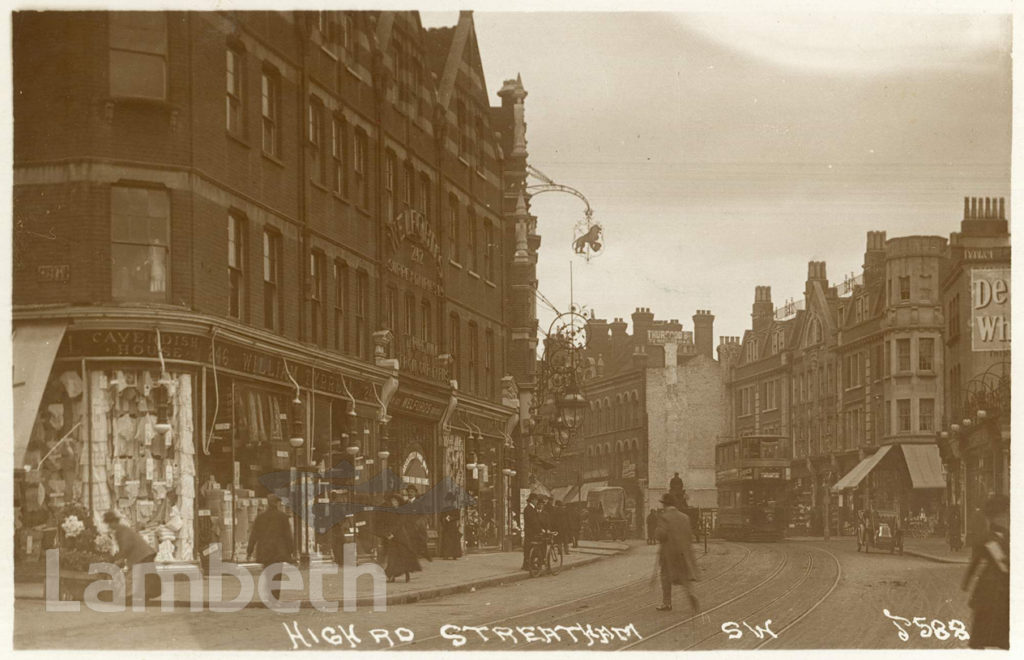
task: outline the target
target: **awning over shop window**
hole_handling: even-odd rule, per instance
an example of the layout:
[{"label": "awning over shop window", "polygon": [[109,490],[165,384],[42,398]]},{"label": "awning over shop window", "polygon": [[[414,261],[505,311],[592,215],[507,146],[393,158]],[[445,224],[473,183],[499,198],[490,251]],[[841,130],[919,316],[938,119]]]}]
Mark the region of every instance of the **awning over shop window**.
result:
[{"label": "awning over shop window", "polygon": [[589,492],[595,488],[606,487],[607,485],[607,481],[602,481],[598,482],[591,482],[582,484],[580,490],[580,494],[579,499],[585,503]]},{"label": "awning over shop window", "polygon": [[849,489],[856,488],[859,484],[882,459],[891,449],[892,445],[887,445],[880,448],[872,455],[864,459],[859,463],[848,473],[841,478],[832,488],[832,492],[838,492]]},{"label": "awning over shop window", "polygon": [[580,501],[579,492],[579,487],[574,485],[570,487],[563,500],[563,503],[566,504]]},{"label": "awning over shop window", "polygon": [[573,486],[561,486],[563,487],[558,487],[552,490],[552,499],[555,500],[564,502],[567,494],[572,487]]},{"label": "awning over shop window", "polygon": [[64,321],[56,323],[43,323],[19,325],[14,328],[12,333],[13,391],[14,464],[16,468],[24,467],[24,456],[57,350],[61,343],[67,325]]},{"label": "awning over shop window", "polygon": [[946,484],[942,471],[942,464],[937,444],[906,444],[901,446],[906,462],[912,483],[913,489],[922,489],[945,488]]}]

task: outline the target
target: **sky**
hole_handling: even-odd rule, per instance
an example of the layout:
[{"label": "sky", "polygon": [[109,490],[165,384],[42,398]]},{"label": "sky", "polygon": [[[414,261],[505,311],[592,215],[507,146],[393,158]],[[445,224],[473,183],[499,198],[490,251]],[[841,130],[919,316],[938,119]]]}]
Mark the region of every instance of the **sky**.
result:
[{"label": "sky", "polygon": [[[689,331],[695,309],[709,309],[716,315],[715,335],[741,335],[748,326],[755,285],[770,285],[775,304],[802,297],[808,262],[824,260],[833,283],[860,271],[868,230],[886,230],[888,237],[916,234],[948,235],[959,228],[964,196],[1010,196],[1012,20],[1002,15],[819,13],[756,14],[561,12],[474,12],[486,83],[495,96],[503,80],[520,74],[528,94],[525,105],[529,162],[555,181],[576,188],[587,197],[604,232],[605,251],[588,262],[572,255],[573,226],[583,217],[583,202],[566,194],[539,194],[532,203],[542,241],[538,268],[539,290],[562,311],[568,307],[570,261],[573,273],[573,298],[604,318],[628,317],[638,307],[649,307],[657,318],[680,319]],[[424,26],[454,25],[456,12],[423,12]],[[541,326],[552,318],[541,306]]]}]

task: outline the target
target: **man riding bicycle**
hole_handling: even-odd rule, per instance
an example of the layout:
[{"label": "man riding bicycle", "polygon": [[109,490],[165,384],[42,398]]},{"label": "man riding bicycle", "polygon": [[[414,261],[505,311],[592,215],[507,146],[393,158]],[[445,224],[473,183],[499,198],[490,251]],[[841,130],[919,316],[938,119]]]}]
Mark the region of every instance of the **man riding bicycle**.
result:
[{"label": "man riding bicycle", "polygon": [[542,551],[546,553],[548,544],[552,543],[554,531],[552,528],[551,517],[545,506],[546,497],[538,493],[531,493],[528,498],[527,505],[523,510],[524,528],[524,555],[522,569],[527,570],[530,566],[530,554],[533,547],[540,546]]}]

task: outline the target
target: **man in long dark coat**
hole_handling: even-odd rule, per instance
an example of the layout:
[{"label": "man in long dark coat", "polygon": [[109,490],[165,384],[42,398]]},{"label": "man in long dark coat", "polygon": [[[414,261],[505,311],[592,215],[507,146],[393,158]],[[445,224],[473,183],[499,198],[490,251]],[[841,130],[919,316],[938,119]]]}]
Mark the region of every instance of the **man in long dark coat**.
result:
[{"label": "man in long dark coat", "polygon": [[984,506],[988,529],[986,537],[975,544],[976,552],[969,565],[961,587],[967,590],[973,577],[977,572],[978,576],[968,604],[974,611],[974,619],[969,646],[975,649],[991,647],[1009,649],[1009,609],[1010,587],[1009,579],[1010,561],[1009,534],[1009,498],[1004,495],[992,495]]},{"label": "man in long dark coat", "polygon": [[693,541],[691,524],[687,516],[674,507],[674,497],[667,493],[662,496],[661,501],[664,507],[658,519],[656,533],[659,542],[658,563],[660,571],[663,600],[662,605],[656,608],[660,611],[672,610],[672,584],[682,585],[688,596],[691,607],[696,611],[700,610],[699,602],[690,589],[689,582],[697,579],[698,571],[692,548]]},{"label": "man in long dark coat", "polygon": [[[255,555],[256,560],[265,567],[278,563],[291,563],[294,552],[291,526],[287,514],[280,510],[279,499],[271,494],[268,498],[268,508],[259,514],[256,518],[251,532],[247,550],[247,554],[250,559]],[[271,594],[276,601],[280,598],[280,588],[271,588]],[[278,573],[270,578],[278,578],[282,574]]]},{"label": "man in long dark coat", "polygon": [[654,545],[656,542],[656,535],[658,519],[658,515],[655,509],[651,509],[646,519],[647,532],[646,535],[648,545]]},{"label": "man in long dark coat", "polygon": [[528,570],[528,564],[529,554],[533,544],[540,540],[540,534],[542,529],[540,512],[537,506],[539,496],[531,493],[522,512],[524,537],[523,542],[523,555],[522,570]]}]

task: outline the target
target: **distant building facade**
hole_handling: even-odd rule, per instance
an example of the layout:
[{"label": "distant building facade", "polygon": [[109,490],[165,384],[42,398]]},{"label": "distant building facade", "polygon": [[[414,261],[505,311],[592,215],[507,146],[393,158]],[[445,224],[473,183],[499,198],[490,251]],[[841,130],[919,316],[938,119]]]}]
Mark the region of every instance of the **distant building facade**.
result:
[{"label": "distant building facade", "polygon": [[714,449],[716,440],[725,433],[726,407],[723,366],[714,356],[713,329],[714,315],[701,309],[693,317],[693,331],[684,331],[679,320],[657,320],[648,308],[638,308],[631,316],[633,334],[627,333],[625,320],[590,318],[587,327],[589,342],[585,353],[595,367],[584,389],[589,406],[582,433],[545,476],[557,499],[585,503],[589,491],[597,486],[621,486],[626,492],[626,507],[634,533],[638,532],[647,511],[659,507],[659,496],[667,491],[674,472],[680,473],[690,506],[715,507],[716,497],[714,483]]},{"label": "distant building facade", "polygon": [[778,434],[788,438],[792,447],[788,509],[790,533],[822,533],[827,523],[833,535],[851,530],[858,511],[869,510],[900,519],[923,511],[937,517],[942,505],[941,464],[935,438],[942,398],[941,314],[938,285],[944,266],[945,238],[912,236],[886,240],[884,232],[869,232],[862,273],[837,286],[829,284],[824,262],[809,262],[803,301],[784,306],[770,318],[766,316],[771,304],[769,287],[756,288],[752,329],[744,335],[742,354],[729,379],[736,438],[748,434]]}]

